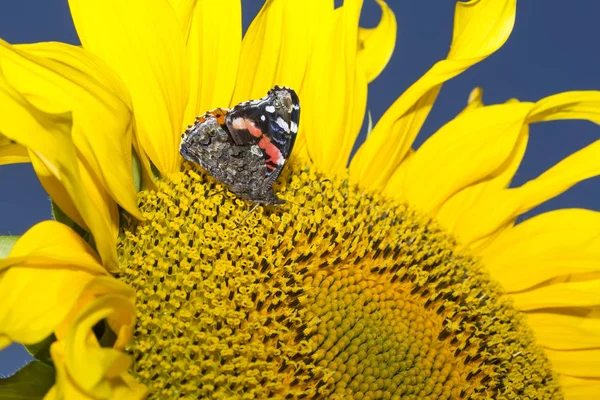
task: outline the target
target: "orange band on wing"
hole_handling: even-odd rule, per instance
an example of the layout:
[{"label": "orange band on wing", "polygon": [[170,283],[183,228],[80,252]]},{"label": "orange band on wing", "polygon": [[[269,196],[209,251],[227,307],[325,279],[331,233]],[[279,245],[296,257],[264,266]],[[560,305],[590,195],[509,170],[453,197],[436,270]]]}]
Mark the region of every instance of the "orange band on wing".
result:
[{"label": "orange band on wing", "polygon": [[279,162],[282,158],[282,152],[272,143],[268,137],[264,135],[261,129],[255,125],[254,121],[244,118],[236,118],[232,123],[232,127],[239,130],[246,130],[254,137],[259,138],[258,146],[264,151],[267,156],[266,160],[267,168],[273,170],[279,165]]},{"label": "orange band on wing", "polygon": [[196,122],[202,123],[206,121],[208,115],[210,115],[214,116],[217,121],[220,125],[225,125],[225,117],[227,113],[227,110],[221,108],[217,108],[215,109],[207,112],[203,115],[196,118]]},{"label": "orange band on wing", "polygon": [[268,155],[266,160],[267,164],[267,168],[274,169],[276,165],[279,165],[278,161],[281,159],[281,153],[279,149],[271,142],[269,138],[263,135],[259,141],[258,145]]}]

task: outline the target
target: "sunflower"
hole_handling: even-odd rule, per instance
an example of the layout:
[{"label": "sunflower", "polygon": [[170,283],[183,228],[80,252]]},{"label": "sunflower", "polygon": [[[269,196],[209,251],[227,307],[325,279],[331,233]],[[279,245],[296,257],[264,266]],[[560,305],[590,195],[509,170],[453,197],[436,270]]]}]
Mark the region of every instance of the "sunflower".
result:
[{"label": "sunflower", "polygon": [[[367,86],[386,66],[395,43],[397,21],[385,2],[377,0],[383,15],[375,29],[358,27],[362,0],[347,0],[339,9],[324,1],[267,1],[242,39],[240,1],[206,1],[68,1],[82,47],[56,43],[12,45],[0,41],[0,164],[30,162],[51,199],[55,219],[37,224],[20,237],[2,237],[0,268],[0,347],[22,342],[37,359],[0,384],[0,393],[51,399],[74,398],[282,398],[433,399],[470,398],[591,399],[600,396],[599,213],[585,209],[551,211],[516,225],[518,216],[583,180],[600,174],[600,142],[592,143],[520,187],[508,188],[527,148],[529,124],[560,119],[586,119],[600,123],[600,91],[562,92],[538,101],[483,105],[480,89],[474,90],[465,109],[415,151],[411,146],[432,107],[442,84],[493,53],[509,38],[515,20],[516,0],[457,1],[451,49],[446,59],[439,61],[391,105],[350,160],[352,149],[365,115]],[[181,132],[203,111],[261,97],[275,84],[296,88],[303,106],[295,151],[274,189],[289,202],[279,207],[261,207],[244,219],[249,206],[196,166],[181,159],[178,150]],[[329,108],[319,106],[327,95]]]}]

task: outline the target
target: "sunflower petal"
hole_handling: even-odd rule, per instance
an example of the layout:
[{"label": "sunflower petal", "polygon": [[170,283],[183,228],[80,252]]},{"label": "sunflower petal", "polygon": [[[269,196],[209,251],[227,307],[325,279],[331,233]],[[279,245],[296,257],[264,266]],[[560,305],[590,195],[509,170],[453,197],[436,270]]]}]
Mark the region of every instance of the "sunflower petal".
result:
[{"label": "sunflower petal", "polygon": [[560,375],[559,378],[560,384],[565,396],[565,400],[597,400],[600,396],[600,379],[588,378],[578,378],[565,375]]},{"label": "sunflower petal", "polygon": [[[463,213],[467,212],[478,200],[482,196],[490,190],[495,191],[508,187],[524,156],[529,138],[529,127],[524,125],[511,154],[508,158],[494,173],[483,179],[479,182],[466,187],[453,195],[443,203],[436,215],[436,220],[448,230],[454,232],[460,241],[462,238],[455,233],[455,226],[463,217]],[[458,115],[483,107],[483,90],[480,88],[475,88],[470,94],[468,101],[468,105]],[[493,236],[480,243],[475,243],[471,245],[471,250],[476,251],[488,241],[493,240]],[[505,103],[510,104],[518,103],[517,99],[510,99]],[[503,232],[499,229],[498,234]],[[389,184],[393,183],[391,179]],[[403,162],[399,168],[405,163]],[[507,224],[507,228],[511,227]]]},{"label": "sunflower petal", "polygon": [[0,323],[3,328],[0,334],[14,341],[26,344],[31,344],[39,342],[52,333],[67,315],[85,286],[94,277],[87,272],[65,269],[31,268],[12,268],[3,274],[0,285],[3,295],[3,303],[0,315]]},{"label": "sunflower petal", "polygon": [[436,98],[442,83],[461,73],[471,66],[484,59],[500,48],[508,38],[514,25],[516,9],[516,0],[494,1],[485,1],[473,0],[466,2],[457,2],[456,6],[452,44],[447,58],[434,65],[431,69],[396,100],[375,126],[372,133],[354,156],[350,165],[351,178],[369,187],[378,188],[384,186],[397,167],[401,163],[425,120]]},{"label": "sunflower petal", "polygon": [[232,104],[263,96],[276,84],[288,86],[300,93],[308,62],[318,62],[310,53],[313,46],[313,41],[320,37],[317,25],[314,20],[316,15],[327,20],[333,13],[333,1],[312,0],[297,2],[288,2],[277,0],[267,0],[249,27],[242,42],[239,63],[239,69]]},{"label": "sunflower petal", "polygon": [[526,125],[521,130],[511,154],[500,166],[497,170],[483,179],[479,182],[466,187],[453,195],[442,204],[436,214],[436,220],[443,226],[450,231],[455,233],[460,241],[463,239],[456,231],[455,227],[469,211],[479,200],[483,196],[491,191],[496,192],[507,187],[515,174],[524,156],[529,138],[529,130]]},{"label": "sunflower petal", "polygon": [[73,139],[80,156],[115,201],[132,215],[141,219],[141,214],[137,208],[136,193],[134,186],[131,166],[132,154],[132,126],[128,95],[125,89],[113,72],[95,56],[79,47],[60,43],[37,43],[36,44],[2,47],[2,65],[5,76],[14,87],[22,93],[35,93],[35,98],[30,99],[37,107],[52,113],[72,112],[74,122]]},{"label": "sunflower petal", "polygon": [[[538,177],[517,188],[496,192],[491,200],[492,194],[480,198],[476,208],[472,209],[467,218],[463,219],[457,229],[461,238],[468,244],[493,233],[507,224],[511,224],[518,216],[565,191],[577,183],[600,174],[600,165],[596,162],[600,157],[600,141],[597,141],[566,158]],[[472,226],[466,226],[469,222]],[[488,212],[493,209],[493,213]]]},{"label": "sunflower petal", "polygon": [[544,308],[559,307],[577,307],[600,306],[600,280],[585,280],[578,282],[570,282],[548,285],[517,293],[511,294],[515,307],[526,311]]},{"label": "sunflower petal", "polygon": [[[115,279],[111,276],[96,276],[85,288],[77,303],[72,309],[70,313],[64,321],[55,331],[56,337],[61,340],[67,337],[73,321],[80,313],[84,308],[88,306],[100,297],[107,295],[117,295],[129,299],[132,304],[135,302],[135,292],[127,285]],[[114,348],[123,349],[124,345],[131,339],[131,334],[128,323],[124,323],[120,318],[120,314],[114,314],[107,318],[107,321],[112,330],[118,334],[117,340],[113,345]],[[125,318],[130,318],[126,314]]]},{"label": "sunflower petal", "polygon": [[519,103],[482,107],[460,115],[445,125],[422,145],[413,158],[403,186],[400,190],[409,202],[425,212],[434,214],[445,201],[460,190],[494,173],[508,159],[520,137],[521,128],[531,108],[530,103]]},{"label": "sunflower petal", "polygon": [[[600,141],[597,141],[566,158],[538,177],[517,188],[506,189],[499,191],[488,191],[485,196],[481,196],[478,200],[456,227],[455,234],[467,245],[475,243],[513,223],[518,216],[547,200],[563,192],[580,181],[596,176],[600,173],[600,165],[597,161],[600,156]],[[543,99],[533,106],[527,119],[526,123],[570,118],[585,119],[600,123],[600,92],[595,91],[587,92],[566,92]]]},{"label": "sunflower petal", "polygon": [[[71,139],[72,118],[70,114],[49,114],[37,108],[11,86],[0,71],[0,102],[3,106],[0,121],[0,129],[6,137],[28,148],[32,159],[32,163],[43,185],[46,177],[50,177],[55,184],[51,187],[45,185],[52,195],[59,195],[54,200],[68,214],[68,207],[64,207],[65,201],[74,203],[77,215],[69,215],[73,220],[79,223],[83,220],[94,236],[97,248],[107,268],[113,270],[117,268],[116,257],[116,235],[118,227],[118,219],[116,215],[116,203],[107,201],[107,196],[94,204],[88,195],[89,188],[101,190],[97,180],[91,187],[84,171],[80,171],[75,147]],[[98,205],[105,207],[112,206],[112,211],[103,212],[103,208],[97,209]],[[89,179],[96,179],[92,175]],[[55,193],[52,188],[58,189]]]},{"label": "sunflower petal", "polygon": [[556,94],[545,98],[537,102],[530,118],[530,123],[556,120],[573,119],[590,120],[600,125],[600,91],[571,91]]},{"label": "sunflower petal", "polygon": [[107,272],[98,261],[94,252],[85,241],[71,229],[60,223],[51,220],[41,222],[35,225],[16,241],[8,257],[0,259],[0,274],[8,268],[18,265],[27,266],[52,267],[56,265],[67,265],[76,266],[94,275],[107,274]]},{"label": "sunflower petal", "polygon": [[203,0],[168,0],[180,24],[183,34],[184,38],[187,38],[189,34],[191,29],[192,19],[194,8],[198,2]]},{"label": "sunflower petal", "polygon": [[131,361],[130,356],[117,349],[100,347],[93,333],[92,327],[106,317],[119,320],[122,324],[116,333],[123,335],[123,333],[130,337],[135,315],[135,308],[130,297],[108,294],[97,298],[81,311],[71,324],[68,335],[65,339],[65,362],[68,373],[83,391],[92,394],[98,394],[106,399],[112,388],[106,378],[114,378],[126,373]]},{"label": "sunflower petal", "polygon": [[361,64],[367,78],[368,83],[373,81],[383,70],[391,58],[395,45],[396,40],[397,26],[395,15],[383,0],[376,0],[382,11],[381,19],[378,25],[374,28],[359,28],[358,35],[359,44],[357,58],[357,62]]},{"label": "sunflower petal", "polygon": [[[358,25],[362,0],[345,1],[344,5],[333,12],[328,12],[321,15],[318,22],[318,33],[306,74],[305,83],[301,91],[300,97],[303,101],[300,129],[305,135],[306,145],[311,158],[319,167],[334,174],[344,172],[354,143],[362,124],[366,108],[367,90],[366,76],[361,64],[357,64],[357,47]],[[324,92],[328,95],[328,107],[321,107]]]},{"label": "sunflower petal", "polygon": [[415,153],[411,148],[407,154],[407,155],[402,163],[398,167],[394,172],[385,188],[385,193],[401,201],[406,201],[406,197],[402,191],[405,183],[407,173],[410,169],[410,166],[414,158]]},{"label": "sunflower petal", "polygon": [[25,147],[11,141],[0,134],[0,165],[22,163],[30,162],[27,149]]},{"label": "sunflower petal", "polygon": [[45,221],[34,226],[17,241],[8,257],[0,260],[0,290],[3,295],[3,302],[0,311],[0,337],[6,345],[9,340],[28,344],[37,343],[52,333],[63,321],[74,306],[85,287],[95,276],[106,274],[89,247],[77,234],[64,225],[53,221]]},{"label": "sunflower petal", "polygon": [[6,258],[14,246],[14,245],[19,238],[19,236],[0,236],[0,259],[5,258]]},{"label": "sunflower petal", "polygon": [[[56,176],[51,169],[47,167],[44,159],[31,152],[30,155],[30,161],[39,181],[52,200],[69,219],[85,230],[91,230],[84,220],[78,208],[77,199],[72,199],[68,190]],[[108,209],[109,204],[99,204],[102,213]],[[78,171],[81,185],[86,188],[84,181],[81,176],[81,170]],[[89,187],[89,189],[94,189],[94,193],[98,194],[98,188]],[[86,194],[87,200],[90,200],[89,191]],[[104,213],[103,216],[108,216],[108,213]],[[89,183],[89,179],[86,181]]]},{"label": "sunflower petal", "polygon": [[510,229],[487,246],[479,255],[493,278],[501,283],[506,291],[513,292],[522,290],[558,276],[592,272],[600,272],[600,237],[596,228],[600,225],[600,213],[582,209],[563,209],[539,215],[521,223]]},{"label": "sunflower petal", "polygon": [[572,376],[589,377],[600,378],[600,349],[572,350],[559,350],[545,349],[545,353],[550,361],[551,361],[553,370],[561,374]]},{"label": "sunflower petal", "polygon": [[536,342],[542,346],[557,350],[570,350],[592,348],[600,348],[600,319],[574,316],[561,314],[540,312],[536,312],[527,314],[528,325],[534,330],[536,338]]},{"label": "sunflower petal", "polygon": [[[136,382],[126,373],[118,377],[113,377],[105,379],[104,392],[90,393],[81,388],[66,368],[65,343],[61,341],[55,341],[51,347],[51,354],[56,370],[56,383],[47,394],[43,400],[58,400],[69,399],[96,400],[100,398],[105,399],[120,399],[135,400],[145,398],[147,390],[144,386]],[[104,395],[103,398],[98,396]]]},{"label": "sunflower petal", "polygon": [[[0,130],[6,139],[32,151],[33,156],[43,154],[43,161],[39,161],[40,167],[36,171],[41,180],[45,177],[52,181],[57,190],[52,191],[52,187],[44,186],[48,193],[59,203],[62,210],[81,226],[86,226],[76,207],[67,192],[66,188],[59,183],[59,169],[63,168],[68,173],[76,174],[78,170],[78,165],[70,133],[72,121],[69,114],[55,115],[46,114],[36,108],[22,95],[15,90],[7,81],[3,73],[2,63],[0,67],[0,98],[4,107],[0,111]],[[5,49],[3,44],[0,49]]]},{"label": "sunflower petal", "polygon": [[458,115],[460,115],[464,113],[484,106],[483,99],[483,89],[479,87],[475,87],[470,93],[468,98],[467,105]]},{"label": "sunflower petal", "polygon": [[127,1],[113,0],[101,1],[69,0],[72,16],[80,39],[84,48],[96,54],[115,70],[129,89],[136,117],[135,121],[142,146],[160,172],[164,174],[178,171],[180,160],[178,149],[184,111],[188,97],[189,84],[185,48],[185,41],[174,11],[166,0],[149,2],[142,0],[133,0]]},{"label": "sunflower petal", "polygon": [[241,1],[237,0],[207,0],[191,1],[171,0],[181,23],[186,40],[187,57],[189,64],[189,80],[190,92],[183,123],[187,124],[193,122],[196,116],[207,110],[227,106],[231,101],[236,80],[242,40]]}]

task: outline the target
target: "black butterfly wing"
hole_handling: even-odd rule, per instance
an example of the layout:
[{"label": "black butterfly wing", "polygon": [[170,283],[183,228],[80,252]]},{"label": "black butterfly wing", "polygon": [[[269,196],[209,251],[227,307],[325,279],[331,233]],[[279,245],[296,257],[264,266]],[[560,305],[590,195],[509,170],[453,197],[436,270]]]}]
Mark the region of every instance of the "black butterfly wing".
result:
[{"label": "black butterfly wing", "polygon": [[232,139],[239,146],[258,145],[263,155],[264,161],[266,167],[263,184],[263,190],[268,190],[281,172],[293,149],[298,130],[300,111],[299,99],[294,90],[284,87],[276,86],[263,98],[238,104],[226,115],[225,122]]}]

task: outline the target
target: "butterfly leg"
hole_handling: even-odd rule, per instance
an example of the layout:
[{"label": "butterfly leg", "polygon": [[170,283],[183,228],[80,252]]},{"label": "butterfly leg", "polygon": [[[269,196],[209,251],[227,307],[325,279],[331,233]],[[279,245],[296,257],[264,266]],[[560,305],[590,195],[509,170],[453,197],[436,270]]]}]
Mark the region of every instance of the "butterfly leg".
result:
[{"label": "butterfly leg", "polygon": [[246,218],[256,210],[260,204],[261,203],[256,203],[249,212],[247,212],[241,220],[237,224],[235,229],[238,229]]}]

